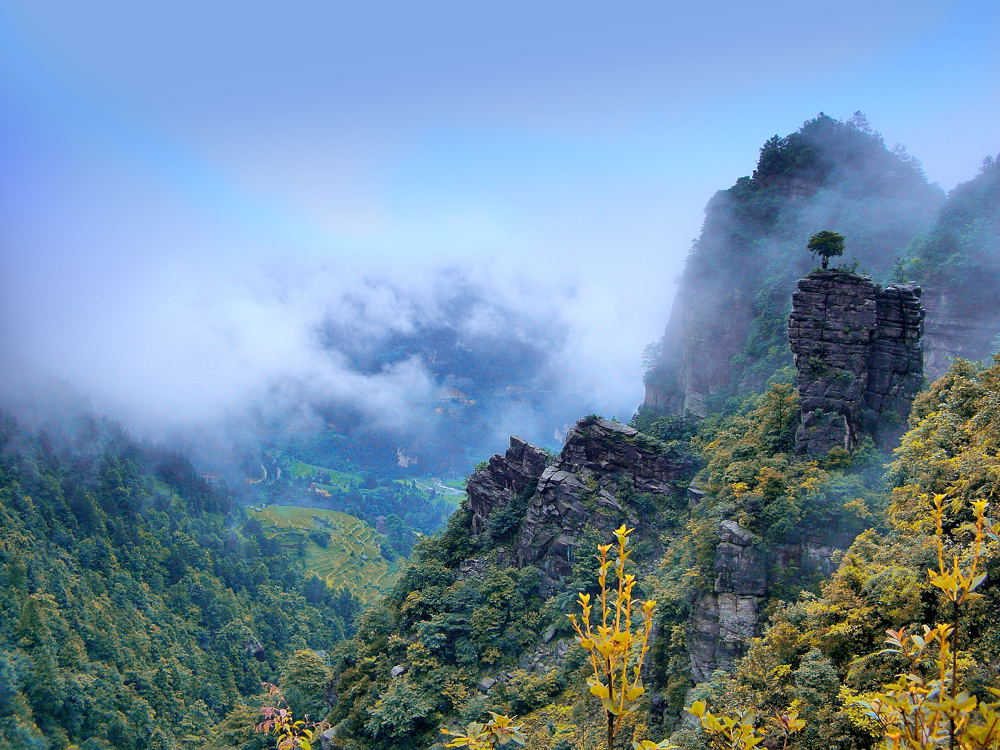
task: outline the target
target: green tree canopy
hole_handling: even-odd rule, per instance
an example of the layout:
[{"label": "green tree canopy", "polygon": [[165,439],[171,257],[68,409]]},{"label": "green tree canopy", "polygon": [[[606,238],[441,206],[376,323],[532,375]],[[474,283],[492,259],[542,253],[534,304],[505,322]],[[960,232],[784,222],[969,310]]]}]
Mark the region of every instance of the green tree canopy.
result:
[{"label": "green tree canopy", "polygon": [[825,230],[812,236],[808,242],[807,247],[810,252],[821,258],[821,264],[823,269],[827,269],[830,256],[831,257],[843,255],[844,249],[844,237],[836,232]]}]

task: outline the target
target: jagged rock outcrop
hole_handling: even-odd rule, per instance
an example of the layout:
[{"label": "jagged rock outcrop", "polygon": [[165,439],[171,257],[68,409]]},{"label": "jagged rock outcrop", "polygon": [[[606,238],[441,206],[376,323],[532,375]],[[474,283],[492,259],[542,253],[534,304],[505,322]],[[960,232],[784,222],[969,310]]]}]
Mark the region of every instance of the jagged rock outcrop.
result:
[{"label": "jagged rock outcrop", "polygon": [[924,380],[923,353],[923,322],[926,314],[921,301],[921,287],[911,284],[896,284],[877,291],[876,298],[877,320],[863,406],[864,430],[882,447],[891,448],[897,444],[905,429],[913,399],[923,386]]},{"label": "jagged rock outcrop", "polygon": [[698,467],[690,455],[671,448],[623,424],[593,417],[580,420],[569,432],[561,453],[547,466],[542,450],[514,438],[505,456],[497,455],[469,478],[468,491],[473,533],[486,531],[491,516],[520,497],[530,494],[513,538],[513,554],[519,566],[534,565],[541,571],[543,592],[551,593],[570,572],[579,537],[587,527],[597,528],[607,537],[621,522],[637,529],[636,536],[655,539],[656,534],[629,500],[642,495],[671,496],[681,492],[681,485],[692,476]]},{"label": "jagged rock outcrop", "polygon": [[466,490],[471,514],[471,529],[475,534],[483,533],[487,519],[498,507],[512,502],[518,495],[534,489],[547,463],[548,455],[545,451],[515,436],[511,436],[509,447],[503,456],[498,454],[491,457],[485,467],[476,471],[469,477]]},{"label": "jagged rock outcrop", "polygon": [[796,449],[804,454],[822,454],[837,446],[852,450],[865,434],[871,434],[880,445],[888,445],[902,431],[912,400],[923,383],[922,331],[924,312],[920,302],[920,288],[912,285],[895,285],[883,289],[864,276],[836,270],[822,270],[811,273],[799,281],[789,321],[788,336],[798,375],[801,423],[796,435]]},{"label": "jagged rock outcrop", "polygon": [[752,534],[733,521],[723,521],[719,527],[720,542],[717,548],[714,569],[716,577],[712,590],[701,594],[695,606],[688,628],[688,646],[692,678],[697,682],[707,680],[715,669],[731,669],[736,660],[743,652],[748,641],[757,634],[762,603],[767,593],[767,560],[762,550],[754,546]]},{"label": "jagged rock outcrop", "polygon": [[677,489],[677,481],[688,474],[693,467],[689,456],[674,450],[626,425],[598,418],[580,420],[567,435],[565,444],[553,468],[572,472],[589,471],[600,477],[625,478],[631,489],[638,493],[673,494]]},{"label": "jagged rock outcrop", "polygon": [[625,425],[598,418],[583,419],[571,430],[557,461],[543,472],[534,495],[531,499],[518,536],[517,554],[520,564],[537,566],[542,571],[543,590],[554,590],[560,580],[569,574],[578,539],[586,527],[598,528],[607,536],[620,522],[636,528],[638,538],[649,535],[651,531],[645,521],[625,499],[630,494],[672,495],[678,492],[680,482],[691,477],[697,467],[690,456],[670,449]]},{"label": "jagged rock outcrop", "polygon": [[[540,572],[543,597],[561,590],[570,574],[583,533],[591,527],[606,539],[621,522],[635,528],[633,542],[651,544],[649,559],[656,559],[661,531],[649,509],[660,503],[695,506],[705,498],[704,490],[688,485],[698,468],[695,458],[621,424],[590,416],[578,422],[568,434],[565,445],[557,456],[549,457],[540,449],[514,437],[506,454],[495,456],[469,478],[468,489],[472,531],[478,534],[494,534],[499,525],[490,519],[520,514],[511,531],[504,531],[503,542],[483,557],[463,561],[459,577],[481,577],[495,564],[537,567]],[[697,682],[708,678],[715,669],[731,669],[751,638],[759,634],[765,603],[782,571],[796,570],[796,579],[807,580],[832,573],[836,551],[846,548],[852,540],[837,538],[828,530],[813,537],[768,547],[733,520],[721,521],[711,583],[696,599],[688,626],[688,646],[692,676]],[[561,645],[551,632],[545,635],[537,650],[550,656],[528,659],[525,664],[547,664]]]}]

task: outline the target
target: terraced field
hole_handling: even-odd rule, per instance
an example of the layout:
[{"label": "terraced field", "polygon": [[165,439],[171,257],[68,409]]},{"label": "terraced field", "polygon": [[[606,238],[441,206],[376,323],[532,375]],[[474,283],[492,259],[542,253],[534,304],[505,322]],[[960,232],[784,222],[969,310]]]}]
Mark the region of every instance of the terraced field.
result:
[{"label": "terraced field", "polygon": [[[380,554],[380,534],[361,520],[348,514],[330,510],[293,506],[249,506],[248,511],[250,516],[260,521],[269,537],[278,539],[286,548],[303,550],[307,568],[334,589],[345,588],[364,603],[378,597],[394,582],[397,572]],[[318,545],[310,536],[317,533],[330,536],[328,546]]]}]

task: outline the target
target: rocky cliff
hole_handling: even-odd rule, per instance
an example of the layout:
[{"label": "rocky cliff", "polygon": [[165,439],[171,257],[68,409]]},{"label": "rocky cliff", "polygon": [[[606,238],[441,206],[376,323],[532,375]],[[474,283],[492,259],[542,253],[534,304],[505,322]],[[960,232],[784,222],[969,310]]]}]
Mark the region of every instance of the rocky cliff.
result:
[{"label": "rocky cliff", "polygon": [[669,328],[675,371],[672,382],[667,387],[662,383],[647,383],[645,403],[676,413],[690,412],[703,417],[709,412],[708,398],[731,383],[733,373],[732,360],[743,348],[753,316],[754,288],[725,274],[710,280],[706,279],[678,293],[672,314],[676,319]]},{"label": "rocky cliff", "polygon": [[724,520],[718,526],[719,543],[716,549],[713,570],[716,576],[710,588],[699,594],[688,623],[687,642],[691,676],[696,683],[707,680],[715,670],[731,671],[737,661],[745,652],[750,640],[758,635],[764,619],[764,609],[781,571],[795,570],[799,580],[806,581],[828,577],[836,568],[837,555],[849,546],[852,540],[849,535],[829,533],[805,537],[796,543],[784,543],[767,547],[749,531],[732,520]]},{"label": "rocky cliff", "polygon": [[714,196],[707,206],[703,231],[692,247],[661,344],[662,357],[647,373],[645,406],[656,411],[707,415],[715,401],[735,392],[758,390],[776,370],[791,363],[786,337],[788,303],[798,278],[809,271],[813,263],[805,249],[809,237],[820,229],[832,228],[847,237],[847,260],[857,260],[878,277],[886,277],[914,239],[929,227],[944,197],[911,163],[886,149],[880,138],[861,122],[842,123],[822,115],[784,138],[773,138],[763,146],[755,173]]},{"label": "rocky cliff", "polygon": [[[621,522],[636,529],[634,539],[650,545],[647,556],[655,559],[663,529],[657,527],[656,510],[671,503],[675,514],[687,504],[693,509],[706,498],[698,488],[685,486],[699,467],[692,456],[669,447],[623,424],[593,417],[580,420],[569,433],[562,451],[555,457],[515,437],[504,455],[495,455],[469,478],[468,487],[471,532],[478,534],[504,533],[505,542],[497,554],[509,565],[536,567],[541,573],[542,596],[547,597],[564,589],[585,530],[594,529],[605,539]],[[763,541],[731,519],[718,523],[718,544],[714,551],[713,578],[696,596],[687,626],[687,646],[692,679],[706,680],[715,669],[731,669],[751,638],[758,634],[765,606],[779,576],[792,569],[804,581],[832,572],[836,550],[846,547],[851,539],[819,534],[767,548]],[[479,575],[485,569],[483,560],[469,560],[462,564],[463,576]]]},{"label": "rocky cliff", "polygon": [[731,670],[735,661],[744,651],[749,639],[757,635],[763,603],[768,592],[767,561],[763,549],[753,543],[753,535],[733,521],[727,520],[719,524],[719,539],[714,566],[716,577],[711,590],[703,592],[699,597],[688,625],[688,652],[691,662],[691,676],[696,683],[707,680],[716,669]]},{"label": "rocky cliff", "polygon": [[815,271],[799,281],[789,321],[788,338],[798,375],[801,423],[796,435],[796,448],[799,453],[823,454],[835,447],[854,449],[866,433],[884,447],[889,447],[902,431],[912,400],[923,383],[922,333],[923,309],[920,303],[920,288],[908,284],[880,288],[870,278],[835,270]]},{"label": "rocky cliff", "polygon": [[490,519],[507,510],[513,518],[512,553],[519,566],[533,565],[541,571],[543,593],[551,594],[570,571],[579,538],[586,528],[598,529],[606,538],[621,522],[637,529],[636,538],[656,539],[656,530],[650,527],[651,517],[641,511],[642,502],[660,503],[680,493],[681,485],[691,478],[698,467],[690,455],[671,448],[627,426],[595,417],[581,419],[568,434],[563,450],[550,463],[542,450],[514,437],[505,455],[495,455],[469,478],[468,489],[472,533],[480,534],[491,527]]},{"label": "rocky cliff", "polygon": [[534,489],[548,461],[548,454],[543,450],[513,435],[510,439],[510,446],[504,455],[493,455],[484,467],[478,469],[468,478],[467,489],[471,519],[471,530],[475,535],[486,531],[486,522],[496,509],[517,502],[519,496]]},{"label": "rocky cliff", "polygon": [[988,359],[997,349],[997,337],[1000,332],[1000,305],[996,304],[996,285],[991,283],[989,290],[978,291],[981,284],[977,283],[974,288],[970,285],[945,284],[929,288],[923,300],[927,313],[925,327],[924,358],[926,375],[930,381],[943,375],[955,357],[976,361]]}]

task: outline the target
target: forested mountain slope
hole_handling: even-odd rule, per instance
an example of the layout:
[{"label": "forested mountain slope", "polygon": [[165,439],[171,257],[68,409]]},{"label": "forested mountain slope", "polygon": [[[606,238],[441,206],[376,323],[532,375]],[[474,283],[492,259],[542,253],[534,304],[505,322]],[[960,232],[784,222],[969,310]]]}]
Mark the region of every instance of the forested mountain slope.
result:
[{"label": "forested mountain slope", "polygon": [[[944,495],[942,534],[946,565],[951,568],[953,555],[968,570],[974,549],[974,501],[988,500],[987,519],[998,520],[996,498],[1000,489],[999,437],[1000,433],[1000,362],[984,368],[961,360],[914,403],[911,426],[888,469],[893,489],[885,528],[864,532],[851,546],[833,577],[822,585],[819,595],[810,594],[776,609],[762,638],[755,640],[732,676],[718,673],[697,693],[721,709],[740,710],[751,706],[765,713],[801,700],[807,727],[794,746],[808,749],[869,747],[880,734],[877,725],[856,705],[907,666],[900,654],[881,654],[888,629],[918,630],[920,624],[952,623],[953,607],[929,582],[927,569],[936,569],[934,495]],[[959,668],[964,688],[981,700],[992,700],[988,688],[1000,686],[1000,539],[991,533],[980,552],[979,565],[985,579],[971,601],[959,610]]]},{"label": "forested mountain slope", "polygon": [[973,179],[956,187],[949,195],[933,226],[912,244],[903,273],[921,282],[925,290],[924,303],[928,311],[926,326],[925,366],[931,379],[938,377],[947,369],[951,356],[980,361],[986,359],[997,349],[997,337],[1000,333],[1000,307],[996,302],[996,291],[1000,282],[1000,164],[987,156],[979,174]]},{"label": "forested mountain slope", "polygon": [[296,649],[328,649],[347,633],[351,607],[340,596],[305,577],[301,563],[251,525],[224,494],[205,483],[185,460],[164,450],[138,444],[112,425],[85,417],[50,432],[27,429],[5,414],[0,417],[0,747],[39,750],[78,746],[86,750],[164,750],[198,743],[233,706],[260,692],[261,679],[277,679],[280,667]]},{"label": "forested mountain slope", "polygon": [[690,687],[719,668],[731,667],[774,604],[794,597],[833,571],[832,555],[875,520],[881,498],[876,454],[869,444],[852,456],[844,452],[822,462],[790,456],[798,416],[797,397],[790,385],[776,385],[762,396],[750,398],[736,414],[705,421],[699,426],[669,416],[649,426],[657,438],[595,417],[579,421],[559,456],[549,457],[515,439],[505,456],[496,456],[470,478],[470,501],[454,515],[444,535],[419,544],[414,562],[385,602],[364,614],[354,639],[339,649],[331,709],[332,747],[390,749],[407,739],[419,747],[432,746],[441,723],[477,719],[487,707],[527,716],[531,748],[591,746],[602,730],[590,711],[584,679],[588,667],[565,617],[573,610],[576,591],[593,591],[596,565],[592,552],[621,522],[635,528],[634,572],[640,577],[641,595],[657,599],[656,629],[646,682],[650,696],[635,732],[673,728]]},{"label": "forested mountain slope", "polygon": [[[793,707],[807,723],[791,746],[811,750],[872,747],[882,731],[860,707],[904,666],[899,658],[880,653],[886,630],[948,621],[952,609],[928,582],[927,569],[936,565],[933,495],[944,494],[943,548],[967,564],[975,517],[970,503],[997,494],[1000,364],[987,369],[962,361],[916,400],[908,432],[882,480],[883,457],[869,446],[851,454],[833,452],[821,462],[788,454],[794,435],[795,393],[785,385],[748,400],[737,414],[704,421],[695,432],[679,418],[663,417],[651,429],[672,440],[665,442],[605,422],[583,420],[571,434],[569,450],[534,467],[520,444],[480,469],[479,485],[491,484],[495,503],[483,517],[481,506],[459,510],[444,535],[420,544],[414,564],[385,603],[367,612],[354,639],[338,648],[329,695],[327,748],[436,747],[437,727],[479,719],[487,709],[517,715],[531,750],[560,750],[603,746],[600,706],[587,689],[588,661],[564,619],[576,609],[574,591],[594,592],[596,561],[585,552],[606,538],[603,526],[618,521],[635,524],[638,543],[630,569],[639,577],[639,595],[657,600],[652,653],[643,674],[646,696],[623,729],[622,748],[635,739],[669,735],[684,748],[706,747],[702,732],[679,720],[684,707],[699,699],[732,716],[753,709],[764,732],[773,731],[766,717]],[[980,551],[981,597],[963,610],[959,660],[964,688],[983,700],[1000,681],[1000,604],[996,587],[998,540],[990,536]],[[632,491],[641,475],[608,460],[630,449],[638,450],[638,467],[660,456],[705,461],[694,486]],[[569,518],[581,513],[596,523],[576,539],[576,555],[529,558],[523,544],[538,513],[556,523],[553,540],[578,528]],[[571,463],[582,455],[590,456],[586,465]],[[552,479],[563,486],[551,495]],[[605,493],[615,485],[614,504]]]}]

